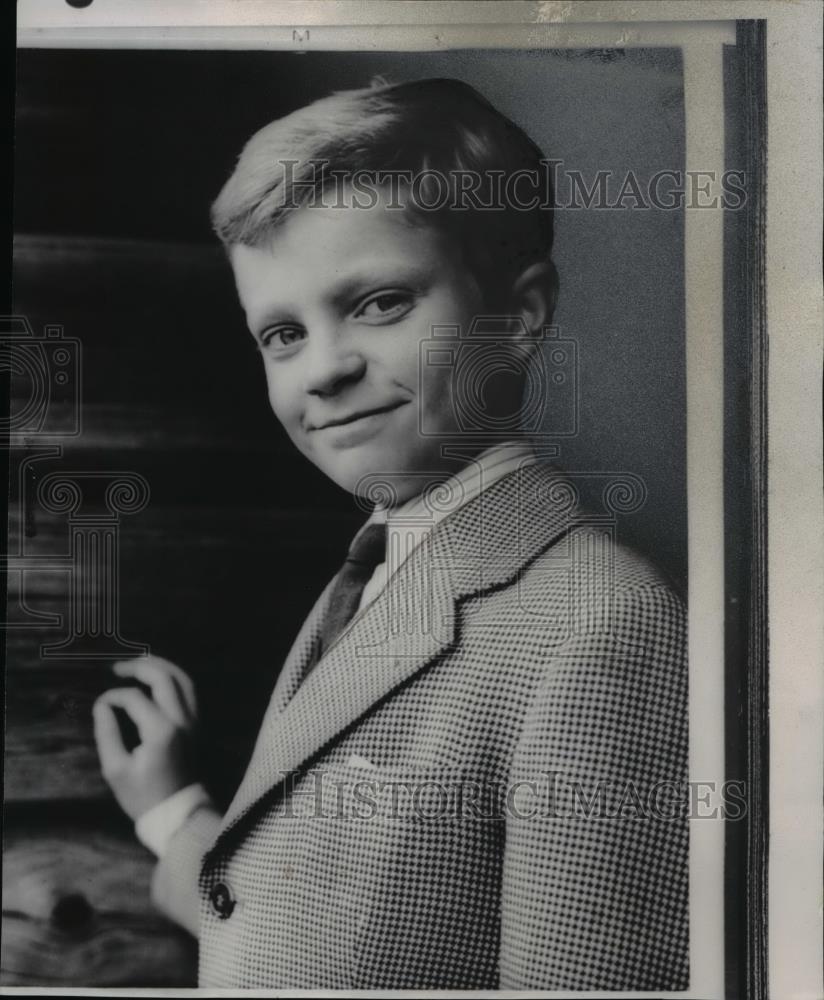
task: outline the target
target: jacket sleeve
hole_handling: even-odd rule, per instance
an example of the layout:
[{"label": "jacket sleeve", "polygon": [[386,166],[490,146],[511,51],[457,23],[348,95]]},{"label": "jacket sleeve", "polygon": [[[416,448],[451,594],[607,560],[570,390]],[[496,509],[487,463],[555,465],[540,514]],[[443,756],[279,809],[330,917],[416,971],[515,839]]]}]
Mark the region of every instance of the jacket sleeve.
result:
[{"label": "jacket sleeve", "polygon": [[643,585],[616,594],[610,616],[595,630],[574,636],[550,653],[512,759],[509,788],[515,790],[507,810],[503,869],[500,980],[501,989],[678,990],[688,986],[688,720],[686,634],[683,608],[678,598],[664,585]]},{"label": "jacket sleeve", "polygon": [[198,885],[201,863],[204,855],[216,838],[221,821],[221,814],[212,807],[204,805],[194,811],[169,842],[168,847],[156,866],[152,877],[151,890],[152,901],[162,913],[197,937],[199,933],[199,913],[200,901]]}]

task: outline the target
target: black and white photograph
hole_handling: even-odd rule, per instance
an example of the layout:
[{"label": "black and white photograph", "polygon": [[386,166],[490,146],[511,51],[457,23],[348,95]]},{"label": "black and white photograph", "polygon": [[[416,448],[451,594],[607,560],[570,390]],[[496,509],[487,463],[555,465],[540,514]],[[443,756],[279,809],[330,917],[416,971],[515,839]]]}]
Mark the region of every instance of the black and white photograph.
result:
[{"label": "black and white photograph", "polygon": [[[9,397],[3,440],[9,476],[6,556],[3,901],[0,990],[9,993],[76,988],[230,991],[451,991],[703,998],[816,997],[822,982],[821,901],[820,355],[820,240],[820,153],[792,116],[816,112],[786,80],[816,81],[817,5],[719,4],[324,3],[148,4],[36,0],[19,4],[14,113],[13,284],[0,350]],[[806,159],[806,256],[797,252],[786,184],[793,154]],[[805,443],[775,446],[801,417]]]}]

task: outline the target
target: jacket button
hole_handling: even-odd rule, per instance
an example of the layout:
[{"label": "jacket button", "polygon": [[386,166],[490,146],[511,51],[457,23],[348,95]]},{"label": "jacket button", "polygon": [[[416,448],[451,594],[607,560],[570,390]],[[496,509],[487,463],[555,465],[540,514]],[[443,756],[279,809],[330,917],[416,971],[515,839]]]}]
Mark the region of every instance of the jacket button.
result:
[{"label": "jacket button", "polygon": [[210,900],[212,908],[219,918],[224,920],[229,918],[235,906],[235,901],[228,885],[223,882],[216,882],[210,892]]}]

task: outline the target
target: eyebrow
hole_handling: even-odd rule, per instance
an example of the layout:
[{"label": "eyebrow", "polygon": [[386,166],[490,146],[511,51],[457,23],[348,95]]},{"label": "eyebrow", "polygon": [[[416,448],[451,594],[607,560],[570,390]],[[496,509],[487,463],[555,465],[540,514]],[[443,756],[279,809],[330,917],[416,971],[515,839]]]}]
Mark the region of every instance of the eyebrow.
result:
[{"label": "eyebrow", "polygon": [[[357,269],[337,280],[323,297],[324,304],[333,308],[339,308],[350,303],[352,298],[371,286],[406,284],[418,289],[425,285],[432,275],[432,265],[413,263],[408,264],[398,261],[388,262],[381,260],[361,263],[357,264]],[[299,322],[291,309],[281,309],[276,306],[265,311],[254,324],[253,335],[258,336],[274,323]]]}]

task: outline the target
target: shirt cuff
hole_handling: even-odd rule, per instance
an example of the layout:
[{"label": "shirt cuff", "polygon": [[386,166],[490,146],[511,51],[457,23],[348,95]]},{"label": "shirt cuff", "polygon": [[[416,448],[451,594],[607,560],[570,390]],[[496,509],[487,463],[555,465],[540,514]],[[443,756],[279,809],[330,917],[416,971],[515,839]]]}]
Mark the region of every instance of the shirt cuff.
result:
[{"label": "shirt cuff", "polygon": [[193,783],[179,790],[142,814],[135,823],[135,831],[138,838],[143,844],[159,857],[163,856],[172,838],[196,809],[204,805],[213,806],[212,800],[201,783]]}]

